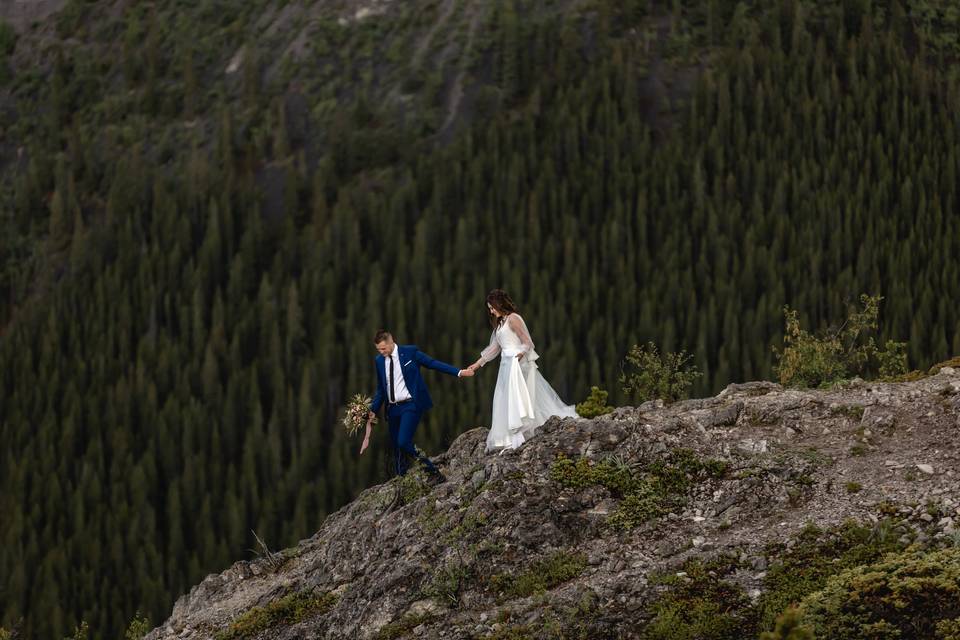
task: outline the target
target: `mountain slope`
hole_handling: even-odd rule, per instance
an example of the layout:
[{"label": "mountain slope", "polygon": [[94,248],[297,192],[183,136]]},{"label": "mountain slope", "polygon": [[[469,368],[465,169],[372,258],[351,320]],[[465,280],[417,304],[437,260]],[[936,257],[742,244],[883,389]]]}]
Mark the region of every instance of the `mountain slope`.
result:
[{"label": "mountain slope", "polygon": [[[170,617],[147,640],[216,638],[481,638],[655,638],[665,610],[660,606],[679,588],[669,577],[685,569],[691,577],[684,590],[708,589],[717,573],[725,586],[715,627],[699,636],[676,620],[671,638],[747,638],[772,627],[772,620],[789,602],[783,568],[815,540],[824,545],[819,558],[804,567],[792,566],[800,585],[819,562],[845,569],[842,541],[828,550],[826,542],[858,530],[849,519],[874,532],[857,543],[862,565],[908,542],[929,550],[956,545],[955,521],[960,515],[960,375],[947,367],[939,374],[913,383],[854,383],[833,391],[786,390],[766,382],[731,385],[715,398],[621,408],[596,420],[552,420],[522,448],[502,455],[483,454],[484,428],[464,433],[439,460],[451,480],[433,488],[400,478],[369,489],[325,521],[316,534],[272,558],[238,562],[221,574],[210,575],[177,602]],[[250,623],[291,593],[306,593],[322,603],[292,624],[268,619],[260,626]],[[665,491],[637,502],[637,490],[622,490],[629,475],[670,479]],[[696,572],[707,565],[716,573]]]}]

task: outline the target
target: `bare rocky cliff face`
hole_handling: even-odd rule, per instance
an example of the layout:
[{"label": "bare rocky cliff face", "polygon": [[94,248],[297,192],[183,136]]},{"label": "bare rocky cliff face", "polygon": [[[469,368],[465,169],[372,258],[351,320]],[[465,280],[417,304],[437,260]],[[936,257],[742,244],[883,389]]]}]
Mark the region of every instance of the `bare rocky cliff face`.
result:
[{"label": "bare rocky cliff face", "polygon": [[723,579],[752,601],[763,598],[768,568],[778,561],[773,549],[789,550],[805,527],[831,528],[849,519],[869,525],[895,515],[887,534],[908,542],[934,543],[956,537],[955,522],[960,515],[960,375],[946,367],[936,375],[906,383],[853,382],[837,390],[791,390],[766,381],[732,385],[713,398],[625,407],[595,419],[552,419],[522,448],[502,454],[484,454],[485,428],[466,432],[438,459],[450,481],[433,487],[412,476],[373,487],[326,520],[316,535],[275,556],[238,562],[221,574],[211,575],[176,602],[170,618],[146,637],[150,640],[217,638],[328,638],[639,637],[665,588],[657,576],[681,574],[692,559],[728,558],[735,566]]}]

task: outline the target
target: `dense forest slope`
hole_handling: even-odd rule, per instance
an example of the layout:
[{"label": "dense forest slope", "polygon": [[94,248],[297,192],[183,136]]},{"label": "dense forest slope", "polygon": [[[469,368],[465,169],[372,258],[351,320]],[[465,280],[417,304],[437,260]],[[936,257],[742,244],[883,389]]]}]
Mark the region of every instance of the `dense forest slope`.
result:
[{"label": "dense forest slope", "polygon": [[919,382],[892,384],[856,382],[834,391],[796,391],[765,382],[734,384],[713,398],[625,407],[594,420],[552,419],[537,437],[505,455],[483,454],[486,428],[465,432],[440,459],[451,481],[435,487],[413,478],[396,479],[362,492],[355,501],[328,517],[316,534],[273,557],[238,562],[220,574],[211,574],[178,601],[171,616],[147,640],[344,638],[547,639],[742,640],[773,629],[775,620],[790,603],[802,602],[803,623],[823,639],[913,638],[933,640],[955,637],[938,631],[937,622],[960,623],[960,536],[956,524],[960,514],[960,375],[947,368]]},{"label": "dense forest slope", "polygon": [[[465,365],[489,339],[482,294],[501,285],[520,301],[549,379],[568,401],[581,399],[594,383],[608,388],[616,405],[630,400],[616,386],[618,362],[631,343],[652,340],[666,350],[687,348],[705,375],[694,392],[705,396],[733,381],[771,377],[771,345],[782,336],[782,304],[798,309],[806,326],[824,326],[860,291],[885,295],[881,335],[907,341],[912,366],[923,368],[960,350],[957,189],[959,104],[955,6],[946,0],[876,1],[431,0],[350,2],[71,0],[45,18],[0,25],[0,511],[0,626],[19,625],[24,638],[60,638],[86,619],[93,638],[119,637],[137,610],[158,621],[179,593],[254,547],[253,529],[272,547],[290,546],[385,473],[385,438],[363,459],[335,422],[346,395],[372,388],[372,331],[382,325],[436,357]],[[419,430],[421,447],[440,452],[464,429],[487,422],[493,373],[472,380],[430,379],[438,405]]]}]

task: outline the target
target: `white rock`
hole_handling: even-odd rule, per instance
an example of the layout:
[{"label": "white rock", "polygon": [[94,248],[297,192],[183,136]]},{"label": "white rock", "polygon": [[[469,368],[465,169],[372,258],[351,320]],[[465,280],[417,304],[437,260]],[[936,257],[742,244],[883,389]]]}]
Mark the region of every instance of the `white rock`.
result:
[{"label": "white rock", "polygon": [[692,543],[694,547],[698,547],[702,546],[705,542],[705,538],[700,536],[698,536],[693,538]]},{"label": "white rock", "polygon": [[915,466],[922,472],[929,475],[934,473],[934,469],[931,465],[919,463]]},{"label": "white rock", "polygon": [[947,375],[955,375],[956,371],[953,367],[942,367],[939,371],[939,373]]}]

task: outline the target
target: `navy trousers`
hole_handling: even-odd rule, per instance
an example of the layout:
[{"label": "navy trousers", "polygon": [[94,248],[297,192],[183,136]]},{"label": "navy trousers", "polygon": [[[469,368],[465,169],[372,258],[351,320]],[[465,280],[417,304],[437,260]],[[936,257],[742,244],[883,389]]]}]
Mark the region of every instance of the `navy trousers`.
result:
[{"label": "navy trousers", "polygon": [[404,475],[408,470],[411,459],[417,460],[426,467],[429,473],[434,474],[439,473],[431,461],[417,450],[413,442],[414,435],[422,415],[413,401],[396,405],[387,405],[387,416],[391,441],[394,457],[395,470],[397,475]]}]

